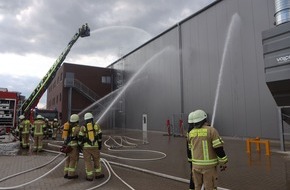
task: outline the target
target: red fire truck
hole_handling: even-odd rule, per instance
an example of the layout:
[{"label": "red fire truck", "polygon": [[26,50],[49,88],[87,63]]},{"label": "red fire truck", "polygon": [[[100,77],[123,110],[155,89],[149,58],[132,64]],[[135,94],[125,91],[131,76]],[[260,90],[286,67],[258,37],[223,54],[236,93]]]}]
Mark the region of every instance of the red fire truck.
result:
[{"label": "red fire truck", "polygon": [[6,88],[0,88],[0,134],[2,134],[9,133],[11,128],[15,128],[17,124],[17,112],[19,108],[19,104],[21,100],[21,97],[19,92],[8,91],[8,89]]}]

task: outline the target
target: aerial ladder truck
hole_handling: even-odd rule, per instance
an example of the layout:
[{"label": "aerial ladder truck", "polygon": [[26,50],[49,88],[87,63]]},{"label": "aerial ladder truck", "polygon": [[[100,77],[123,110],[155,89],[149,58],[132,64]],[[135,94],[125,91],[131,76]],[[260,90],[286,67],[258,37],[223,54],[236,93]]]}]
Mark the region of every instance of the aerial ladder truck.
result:
[{"label": "aerial ladder truck", "polygon": [[54,78],[58,70],[65,59],[67,55],[76,41],[77,41],[79,37],[85,37],[90,36],[90,29],[87,23],[83,25],[82,26],[78,31],[73,37],[64,50],[46,74],[42,79],[34,90],[28,98],[24,101],[19,110],[20,114],[24,115],[27,119],[33,120],[33,116],[31,113],[32,109],[34,109],[37,105],[40,99],[47,89],[50,84]]}]

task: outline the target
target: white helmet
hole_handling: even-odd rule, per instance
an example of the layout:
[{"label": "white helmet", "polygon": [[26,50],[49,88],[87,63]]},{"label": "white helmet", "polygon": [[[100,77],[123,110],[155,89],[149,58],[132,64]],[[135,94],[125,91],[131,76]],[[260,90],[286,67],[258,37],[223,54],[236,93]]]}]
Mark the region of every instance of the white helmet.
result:
[{"label": "white helmet", "polygon": [[43,119],[44,118],[40,115],[36,115],[38,116],[35,118],[39,119]]},{"label": "white helmet", "polygon": [[20,115],[19,118],[21,120],[22,120],[26,117],[24,115]]},{"label": "white helmet", "polygon": [[84,120],[86,120],[93,119],[93,115],[90,113],[86,113],[84,116]]},{"label": "white helmet", "polygon": [[195,111],[190,113],[188,117],[188,123],[197,123],[207,118],[207,114],[202,110],[197,110]]},{"label": "white helmet", "polygon": [[72,114],[70,117],[70,122],[75,123],[73,122],[78,122],[79,120],[79,116],[76,114]]}]

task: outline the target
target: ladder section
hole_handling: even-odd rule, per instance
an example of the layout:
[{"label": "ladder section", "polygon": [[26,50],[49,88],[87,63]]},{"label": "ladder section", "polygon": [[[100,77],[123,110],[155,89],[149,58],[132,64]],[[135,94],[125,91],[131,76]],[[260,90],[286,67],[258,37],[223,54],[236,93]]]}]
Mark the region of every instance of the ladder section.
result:
[{"label": "ladder section", "polygon": [[83,25],[73,37],[64,50],[47,73],[40,82],[28,98],[22,105],[20,109],[21,113],[28,117],[30,113],[30,110],[36,107],[40,99],[50,84],[52,80],[53,80],[56,73],[65,59],[70,50],[79,37],[85,37],[90,36],[90,29],[86,23],[85,25]]}]

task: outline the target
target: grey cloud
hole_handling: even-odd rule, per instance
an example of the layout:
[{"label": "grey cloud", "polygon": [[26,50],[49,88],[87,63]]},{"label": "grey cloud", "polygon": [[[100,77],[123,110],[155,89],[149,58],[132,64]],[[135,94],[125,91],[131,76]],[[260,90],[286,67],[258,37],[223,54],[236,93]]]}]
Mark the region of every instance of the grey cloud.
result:
[{"label": "grey cloud", "polygon": [[[0,0],[0,26],[1,30],[0,41],[0,53],[7,53],[24,55],[29,53],[38,54],[46,57],[50,57],[56,60],[81,25],[85,23],[89,24],[92,33],[90,37],[78,41],[74,46],[68,56],[73,60],[83,55],[92,57],[96,56],[103,57],[119,57],[119,54],[125,54],[141,45],[148,40],[169,28],[185,17],[183,14],[184,10],[188,9],[190,15],[214,0],[106,0]],[[15,76],[4,75],[0,74],[0,87],[8,88],[11,91],[20,91],[24,96],[28,97],[41,79],[36,77],[25,76],[20,78]],[[20,21],[20,14],[24,15]]]},{"label": "grey cloud", "polygon": [[[20,94],[27,97],[28,97],[38,84],[40,80],[40,78],[34,77],[24,76],[26,77],[18,76],[13,76],[0,74],[1,81],[0,82],[0,87],[4,88],[8,88],[9,91],[14,91],[22,93]],[[21,89],[21,91],[18,90]]]},{"label": "grey cloud", "polygon": [[[192,1],[182,0],[166,1],[162,0],[158,1],[154,0],[108,0],[104,1],[90,0],[81,1],[77,0],[26,0],[14,0],[4,1],[0,1],[1,12],[6,15],[4,19],[0,24],[3,33],[0,38],[1,42],[0,48],[0,52],[13,52],[21,54],[31,53],[33,52],[52,57],[57,57],[61,52],[74,34],[81,25],[87,22],[93,30],[111,26],[132,26],[148,32],[152,36],[159,34],[174,24],[167,20],[174,17],[177,21],[181,19],[181,10],[187,8],[195,11],[209,3],[209,1]],[[117,27],[115,31],[109,30],[102,35],[98,33],[99,39],[97,40],[92,39],[89,46],[83,46],[84,50],[78,48],[80,52],[84,51],[89,52],[98,51],[102,52],[109,51],[116,48],[116,45],[123,46],[130,44],[128,50],[138,47],[144,40],[138,41],[137,37],[130,40],[130,36],[139,35],[143,38],[143,34],[133,31],[125,31]],[[17,22],[16,15],[24,10],[28,10],[30,6],[30,17],[22,23]],[[162,25],[159,23],[168,23],[168,27]],[[129,34],[129,40],[125,33]]]}]

